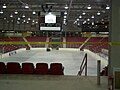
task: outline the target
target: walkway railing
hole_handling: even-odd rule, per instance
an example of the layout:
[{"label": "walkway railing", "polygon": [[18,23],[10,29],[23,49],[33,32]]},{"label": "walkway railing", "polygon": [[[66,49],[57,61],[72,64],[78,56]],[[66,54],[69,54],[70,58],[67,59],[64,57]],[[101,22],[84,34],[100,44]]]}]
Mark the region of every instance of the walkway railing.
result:
[{"label": "walkway railing", "polygon": [[84,57],[80,67],[80,72],[79,70],[78,75],[80,75],[81,76],[83,72],[84,68],[85,70],[85,76],[87,76],[87,52]]}]

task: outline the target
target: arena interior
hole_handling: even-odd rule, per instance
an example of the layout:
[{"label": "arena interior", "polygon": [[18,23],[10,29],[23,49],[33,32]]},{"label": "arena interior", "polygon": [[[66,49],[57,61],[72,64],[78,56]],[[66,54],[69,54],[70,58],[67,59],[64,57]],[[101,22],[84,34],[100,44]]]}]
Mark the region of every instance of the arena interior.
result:
[{"label": "arena interior", "polygon": [[[81,90],[79,89],[86,90],[113,90],[114,87],[113,82],[113,78],[109,76],[108,68],[109,66],[109,52],[111,43],[110,42],[110,35],[111,13],[111,6],[112,0],[0,0],[0,90],[34,90],[32,89],[39,90],[64,90],[68,89],[71,90]],[[120,87],[116,83],[120,83],[119,81],[115,81],[115,86],[115,90],[119,90]],[[110,80],[112,81],[108,81],[108,77]]]}]

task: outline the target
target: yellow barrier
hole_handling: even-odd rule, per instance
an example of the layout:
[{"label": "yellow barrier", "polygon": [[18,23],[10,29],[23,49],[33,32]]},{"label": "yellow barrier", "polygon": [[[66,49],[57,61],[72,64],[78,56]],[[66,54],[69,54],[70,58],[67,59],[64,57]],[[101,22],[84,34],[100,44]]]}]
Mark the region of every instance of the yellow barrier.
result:
[{"label": "yellow barrier", "polygon": [[82,43],[87,44],[109,44],[112,45],[110,44],[115,45],[120,45],[120,42],[113,43],[107,42],[86,42],[88,43],[82,42],[0,42],[1,45],[6,44],[84,44]]}]

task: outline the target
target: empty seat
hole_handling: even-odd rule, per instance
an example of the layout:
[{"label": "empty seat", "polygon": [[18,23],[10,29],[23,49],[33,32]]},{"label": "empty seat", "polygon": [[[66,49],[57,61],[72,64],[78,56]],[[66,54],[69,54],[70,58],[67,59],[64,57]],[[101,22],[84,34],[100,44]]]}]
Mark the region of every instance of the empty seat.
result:
[{"label": "empty seat", "polygon": [[34,72],[34,67],[33,63],[22,63],[22,74],[33,74]]},{"label": "empty seat", "polygon": [[6,72],[6,68],[5,64],[6,63],[0,62],[0,74],[5,74]]},{"label": "empty seat", "polygon": [[19,63],[15,62],[8,62],[7,65],[7,74],[20,74],[21,72],[21,67]]},{"label": "empty seat", "polygon": [[62,64],[60,63],[51,63],[50,66],[50,75],[63,75],[64,74],[63,71],[64,70]]},{"label": "empty seat", "polygon": [[44,75],[48,74],[48,64],[46,63],[38,63],[37,62],[36,67],[35,73],[37,74]]}]

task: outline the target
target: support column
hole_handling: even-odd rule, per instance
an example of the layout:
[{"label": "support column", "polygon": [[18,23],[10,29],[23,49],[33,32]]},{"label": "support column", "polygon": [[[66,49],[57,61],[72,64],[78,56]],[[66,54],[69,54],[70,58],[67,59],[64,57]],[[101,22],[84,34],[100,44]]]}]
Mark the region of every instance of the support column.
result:
[{"label": "support column", "polygon": [[[114,68],[120,68],[120,0],[112,0],[112,9],[111,7],[112,11],[111,13],[110,28],[110,34],[109,38],[110,36],[110,41],[112,44],[111,43],[109,50],[110,48],[109,55],[109,75],[113,75],[113,72]],[[119,43],[119,45],[113,44],[115,42]]]}]

